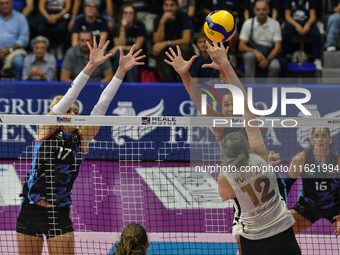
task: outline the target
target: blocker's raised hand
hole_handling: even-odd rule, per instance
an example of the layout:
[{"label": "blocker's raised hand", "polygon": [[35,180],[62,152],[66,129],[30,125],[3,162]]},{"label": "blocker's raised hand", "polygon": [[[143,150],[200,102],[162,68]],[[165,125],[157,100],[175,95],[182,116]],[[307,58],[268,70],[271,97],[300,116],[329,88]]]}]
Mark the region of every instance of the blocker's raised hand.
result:
[{"label": "blocker's raised hand", "polygon": [[100,41],[98,46],[97,47],[96,37],[93,37],[93,47],[91,46],[89,42],[87,42],[87,45],[90,51],[89,62],[91,64],[95,66],[97,66],[103,63],[109,58],[113,55],[111,53],[107,54],[104,56],[106,48],[108,47],[109,43],[109,41],[106,42],[104,46],[103,43],[103,37],[101,37]]},{"label": "blocker's raised hand", "polygon": [[229,47],[225,48],[222,42],[221,40],[219,46],[218,43],[214,42],[212,46],[207,40],[206,42],[208,48],[207,51],[209,54],[213,62],[220,66],[221,66],[229,62],[228,58],[227,57],[227,53],[229,49]]},{"label": "blocker's raised hand", "polygon": [[146,57],[145,55],[139,56],[142,51],[142,49],[140,49],[136,52],[134,54],[134,50],[136,46],[135,47],[135,43],[131,48],[128,54],[124,55],[124,53],[121,47],[119,48],[120,56],[119,62],[119,66],[122,70],[126,72],[132,68],[137,65],[143,65],[146,63],[142,62],[137,62],[140,60]]},{"label": "blocker's raised hand", "polygon": [[165,62],[174,68],[176,72],[180,75],[182,75],[189,72],[190,66],[191,68],[192,63],[197,56],[196,55],[192,56],[190,60],[189,61],[185,61],[182,56],[182,54],[179,46],[177,45],[176,47],[177,51],[177,55],[175,52],[171,47],[169,48],[170,54],[169,52],[165,52],[168,57],[171,60],[164,59]]}]

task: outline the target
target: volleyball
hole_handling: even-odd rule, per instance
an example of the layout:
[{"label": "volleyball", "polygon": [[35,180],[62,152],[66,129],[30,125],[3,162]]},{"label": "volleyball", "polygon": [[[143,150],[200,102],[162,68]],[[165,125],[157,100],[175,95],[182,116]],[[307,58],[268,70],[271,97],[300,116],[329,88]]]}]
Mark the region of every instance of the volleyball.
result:
[{"label": "volleyball", "polygon": [[217,10],[212,12],[206,17],[204,25],[204,31],[208,38],[213,41],[218,42],[222,39],[222,42],[226,42],[232,38],[236,31],[236,23],[234,18],[232,14],[227,11],[223,10]]}]

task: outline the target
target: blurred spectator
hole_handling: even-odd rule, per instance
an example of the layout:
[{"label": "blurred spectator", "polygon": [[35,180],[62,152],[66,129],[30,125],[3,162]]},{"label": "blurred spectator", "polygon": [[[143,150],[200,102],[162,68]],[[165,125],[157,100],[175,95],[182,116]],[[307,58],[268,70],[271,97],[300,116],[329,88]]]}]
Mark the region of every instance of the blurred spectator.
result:
[{"label": "blurred spectator", "polygon": [[193,17],[195,13],[196,1],[194,0],[178,0],[179,6],[181,10],[187,13],[190,18],[194,18]]},{"label": "blurred spectator", "polygon": [[7,77],[11,76],[13,70],[14,71],[16,80],[21,80],[22,74],[22,68],[25,55],[28,53],[22,48],[27,46],[29,39],[29,32],[28,23],[24,15],[13,9],[13,4],[12,0],[0,0],[0,57],[1,77]]},{"label": "blurred spectator", "polygon": [[[135,51],[137,51],[142,48],[143,48],[146,37],[146,30],[143,22],[136,20],[136,14],[135,10],[131,4],[127,4],[122,6],[120,11],[118,25],[114,27],[112,34],[113,34],[114,47],[110,51],[113,56],[113,71],[115,72],[119,65],[119,59],[120,57],[119,48],[120,46],[123,50],[126,55],[130,50],[133,44],[136,44]],[[137,82],[137,65],[130,70],[126,74],[124,80],[128,82]]]},{"label": "blurred spectator", "polygon": [[15,9],[17,11],[22,13],[27,19],[29,25],[30,37],[30,38],[34,38],[36,35],[37,20],[36,17],[39,13],[39,11],[37,7],[37,4],[35,4],[35,0],[13,0],[13,9]]},{"label": "blurred spectator", "polygon": [[40,15],[36,18],[38,19],[37,32],[39,35],[43,35],[47,37],[51,43],[52,49],[53,51],[56,50],[56,56],[59,60],[63,58],[62,43],[66,33],[68,33],[67,28],[69,14],[67,13],[70,11],[71,5],[72,0],[39,0],[39,7]]},{"label": "blurred spectator", "polygon": [[[117,1],[120,2],[120,7],[125,4],[131,4],[134,8],[137,14],[137,19],[140,20],[144,23],[147,33],[147,35],[151,35],[154,31],[154,19],[155,19],[157,15],[156,14],[155,7],[152,0],[121,0]],[[161,2],[162,1],[158,0],[157,2]]]},{"label": "blurred spectator", "polygon": [[190,73],[192,77],[203,78],[205,78],[218,77],[218,73],[215,69],[209,68],[202,68],[203,65],[212,63],[212,61],[207,51],[207,48],[206,41],[210,41],[204,32],[200,31],[202,32],[198,32],[196,37],[197,41],[196,44],[200,52],[200,54],[193,62],[191,66]]},{"label": "blurred spectator", "polygon": [[244,52],[243,57],[245,65],[245,78],[254,78],[255,74],[256,66],[261,69],[268,69],[268,77],[278,77],[280,72],[280,64],[279,60],[275,58],[281,51],[281,40],[282,42],[281,30],[279,22],[269,17],[269,7],[267,1],[260,0],[255,3],[254,11],[255,17],[247,20],[243,23],[240,35],[239,51]]},{"label": "blurred spectator", "polygon": [[[98,0],[99,2],[99,6],[100,6],[98,10],[101,16],[105,19],[107,23],[108,31],[111,31],[113,27],[115,22],[114,19],[114,4],[115,0]],[[82,10],[81,6],[83,2],[83,0],[74,0],[72,7],[71,16],[70,23],[69,21],[68,27],[68,31],[72,31],[77,15],[82,14]]]},{"label": "blurred spectator", "polygon": [[[281,0],[266,0],[267,4],[268,3],[271,13],[272,18],[276,20],[277,20],[278,16],[278,13],[281,8],[282,3]],[[254,12],[253,12],[255,5],[255,3],[259,0],[244,0],[244,19],[246,20],[254,16]]]},{"label": "blurred spectator", "polygon": [[43,36],[36,36],[31,42],[31,47],[34,51],[27,56],[26,56],[24,60],[23,72],[22,76],[23,80],[31,80],[52,81],[56,81],[56,61],[55,57],[47,52],[49,46],[49,42],[47,38]]},{"label": "blurred spectator", "polygon": [[108,30],[107,23],[103,17],[98,13],[99,5],[99,0],[84,0],[84,13],[77,16],[72,32],[72,46],[78,45],[78,36],[79,32],[83,30],[87,30],[91,32],[93,36],[97,36],[96,37],[97,42],[99,42],[102,36],[106,42],[108,38]]},{"label": "blurred spectator", "polygon": [[205,14],[207,15],[211,12],[215,10],[226,10],[233,14],[234,18],[236,16],[238,16],[240,9],[240,1],[238,0],[212,0],[214,1],[209,0],[205,0],[205,2],[203,6]]},{"label": "blurred spectator", "polygon": [[145,255],[147,254],[147,250],[149,247],[148,235],[147,234],[146,229],[142,226],[136,223],[131,223],[123,229],[120,240],[115,246],[116,248],[115,255]]},{"label": "blurred spectator", "polygon": [[153,35],[153,40],[154,44],[153,47],[152,52],[156,59],[157,66],[162,76],[164,82],[179,82],[180,78],[173,68],[169,65],[164,62],[164,58],[166,58],[165,51],[170,47],[176,47],[178,44],[181,48],[182,54],[184,59],[189,59],[193,54],[193,50],[190,44],[191,37],[190,24],[190,20],[188,15],[180,10],[178,4],[177,0],[163,0],[163,9],[164,13],[156,18],[154,27],[155,31]]},{"label": "blurred spectator", "polygon": [[[86,65],[88,62],[89,55],[90,53],[87,44],[88,41],[92,46],[93,40],[92,35],[90,31],[80,31],[78,38],[78,45],[72,47],[68,49],[65,55],[62,65],[61,70],[60,81],[73,81]],[[90,82],[108,82],[113,78],[113,73],[111,65],[110,60],[106,60],[106,61],[95,69],[89,79]]]},{"label": "blurred spectator", "polygon": [[316,21],[316,5],[315,0],[285,0],[284,6],[286,23],[282,31],[283,42],[282,43],[282,53],[286,55],[288,52],[288,48],[290,39],[296,34],[300,34],[302,36],[309,34],[312,39],[313,48],[314,62],[317,70],[322,70],[321,55],[321,46],[322,40],[321,35],[318,28],[315,23]]},{"label": "blurred spectator", "polygon": [[[215,10],[226,10],[232,14],[234,16],[237,26],[240,26],[240,19],[238,15],[239,15],[240,7],[240,1],[238,0],[213,0],[215,1],[206,0],[205,4],[204,5],[204,11],[207,15],[211,12]],[[238,28],[236,28],[236,31],[234,35],[230,41],[228,42],[229,46],[229,52],[228,56],[231,63],[234,68],[236,68],[237,64],[237,60],[235,54],[237,50],[238,40],[239,39]]]},{"label": "blurred spectator", "polygon": [[327,51],[336,51],[336,45],[339,37],[340,29],[340,0],[332,0],[332,6],[334,13],[329,16],[328,21],[326,35],[326,41],[324,45]]}]

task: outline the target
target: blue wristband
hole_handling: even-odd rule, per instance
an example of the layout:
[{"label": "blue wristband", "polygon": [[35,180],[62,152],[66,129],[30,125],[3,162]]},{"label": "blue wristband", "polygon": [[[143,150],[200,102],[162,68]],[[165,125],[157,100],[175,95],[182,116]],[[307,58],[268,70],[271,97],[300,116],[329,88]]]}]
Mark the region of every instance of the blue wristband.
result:
[{"label": "blue wristband", "polygon": [[167,42],[169,47],[173,46],[172,45],[172,43],[169,39]]}]

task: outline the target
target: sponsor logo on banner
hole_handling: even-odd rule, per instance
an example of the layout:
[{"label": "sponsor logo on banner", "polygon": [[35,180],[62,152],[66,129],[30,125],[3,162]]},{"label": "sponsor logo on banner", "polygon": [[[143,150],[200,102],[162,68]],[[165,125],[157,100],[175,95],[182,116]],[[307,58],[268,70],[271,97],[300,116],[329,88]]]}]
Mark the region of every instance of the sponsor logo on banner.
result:
[{"label": "sponsor logo on banner", "polygon": [[145,168],[136,168],[136,170],[146,183],[167,209],[204,209],[227,208],[232,208],[232,203],[229,201],[223,202],[218,193],[218,185],[216,181],[209,173],[205,172],[198,173],[192,171],[191,167],[147,167]]},{"label": "sponsor logo on banner", "polygon": [[57,117],[57,122],[71,122],[71,117]]},{"label": "sponsor logo on banner", "polygon": [[[147,121],[145,123],[143,120],[148,120],[146,119],[150,117],[142,117],[142,123],[143,126],[112,126],[112,138],[116,144],[120,146],[125,144],[125,139],[121,137],[127,137],[133,140],[139,140],[146,135],[150,133],[158,127],[156,126],[148,126]],[[113,115],[124,116],[162,116],[164,109],[164,101],[163,99],[154,107],[140,112],[136,115],[136,112],[131,101],[125,102],[118,102],[118,107],[114,109],[112,113]]]},{"label": "sponsor logo on banner", "polygon": [[150,117],[151,119],[150,123],[153,125],[162,126],[164,125],[169,126],[169,125],[172,126],[176,126],[177,124],[176,117],[169,117],[162,116],[158,117]]},{"label": "sponsor logo on banner", "polygon": [[154,125],[161,126],[165,125],[169,126],[169,125],[173,126],[177,125],[177,121],[176,117],[169,117],[161,116],[159,117],[142,117],[142,125]]},{"label": "sponsor logo on banner", "polygon": [[142,117],[142,125],[150,125],[150,117]]}]

